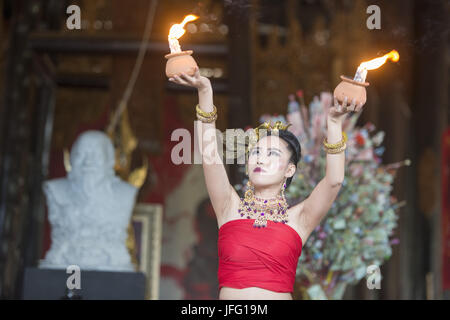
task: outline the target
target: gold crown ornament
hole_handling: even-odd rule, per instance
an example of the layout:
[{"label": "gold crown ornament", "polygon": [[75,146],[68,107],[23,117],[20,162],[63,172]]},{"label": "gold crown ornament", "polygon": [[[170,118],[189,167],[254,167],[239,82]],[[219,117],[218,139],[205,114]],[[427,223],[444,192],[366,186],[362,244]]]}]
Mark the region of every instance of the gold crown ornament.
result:
[{"label": "gold crown ornament", "polygon": [[254,128],[250,128],[245,132],[241,129],[229,129],[221,133],[223,137],[223,142],[226,146],[227,154],[233,154],[232,158],[238,158],[244,154],[238,151],[245,150],[245,156],[253,148],[260,139],[262,137],[266,135],[267,131],[271,131],[277,133],[281,130],[287,130],[292,124],[285,125],[280,121],[276,121],[273,125],[271,121],[267,121]]},{"label": "gold crown ornament", "polygon": [[262,129],[263,130],[278,132],[280,130],[287,130],[288,127],[292,125],[293,124],[289,124],[285,125],[280,121],[276,121],[274,125],[273,126],[271,121],[269,122],[265,121],[267,122],[265,122],[254,129],[256,133],[258,139],[259,141],[260,135],[259,131]]}]

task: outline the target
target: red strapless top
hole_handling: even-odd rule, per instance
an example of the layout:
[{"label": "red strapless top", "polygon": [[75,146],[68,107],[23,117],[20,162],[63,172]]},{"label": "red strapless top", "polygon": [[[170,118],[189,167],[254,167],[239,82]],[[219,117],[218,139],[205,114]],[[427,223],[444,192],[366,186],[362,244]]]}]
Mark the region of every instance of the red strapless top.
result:
[{"label": "red strapless top", "polygon": [[268,220],[266,228],[253,228],[255,219],[239,219],[228,221],[219,228],[218,242],[218,248],[219,262],[218,271],[219,291],[222,286],[237,288],[258,287],[277,292],[293,292],[297,263],[302,251],[302,240],[298,233],[289,225]]}]

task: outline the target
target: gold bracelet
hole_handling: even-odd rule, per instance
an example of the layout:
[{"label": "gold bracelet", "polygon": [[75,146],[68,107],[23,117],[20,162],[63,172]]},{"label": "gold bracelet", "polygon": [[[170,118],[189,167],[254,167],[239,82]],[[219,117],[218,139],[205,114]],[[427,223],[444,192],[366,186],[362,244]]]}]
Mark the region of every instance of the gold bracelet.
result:
[{"label": "gold bracelet", "polygon": [[204,123],[211,123],[217,120],[217,114],[214,115],[210,117],[206,117],[200,116],[198,113],[197,115],[197,119],[203,122]]},{"label": "gold bracelet", "polygon": [[342,132],[342,136],[343,136],[342,140],[337,143],[333,144],[331,144],[327,143],[327,138],[324,139],[323,144],[327,149],[334,149],[341,148],[347,141],[347,136],[345,132]]},{"label": "gold bracelet", "polygon": [[206,118],[208,118],[216,114],[217,114],[217,109],[213,104],[213,111],[208,113],[208,112],[203,111],[199,106],[199,104],[197,104],[196,109],[197,114]]},{"label": "gold bracelet", "polygon": [[201,118],[197,119],[203,123],[211,123],[216,121],[216,119],[214,118],[208,120],[206,119],[199,119]]},{"label": "gold bracelet", "polygon": [[344,142],[344,145],[342,147],[338,148],[328,149],[330,148],[323,148],[325,149],[326,153],[331,154],[337,154],[343,152],[346,148],[347,146]]},{"label": "gold bracelet", "polygon": [[343,152],[344,150],[345,152],[346,146],[345,144],[344,147],[337,149],[325,149],[326,153],[331,154],[338,154]]}]

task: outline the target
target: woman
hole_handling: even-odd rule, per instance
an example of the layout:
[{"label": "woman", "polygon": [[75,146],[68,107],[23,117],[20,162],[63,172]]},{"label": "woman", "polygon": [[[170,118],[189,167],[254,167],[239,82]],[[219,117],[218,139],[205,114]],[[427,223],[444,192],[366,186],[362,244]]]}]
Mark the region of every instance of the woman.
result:
[{"label": "woman", "polygon": [[209,79],[200,75],[197,67],[193,76],[183,73],[168,80],[176,83],[197,88],[200,101],[196,108],[197,117],[200,121],[199,132],[206,186],[217,218],[219,230],[218,248],[219,252],[219,299],[276,299],[293,300],[292,295],[297,263],[304,243],[329,210],[340,189],[344,176],[346,137],[342,133],[342,120],[349,111],[360,112],[362,105],[355,106],[354,101],[347,107],[347,99],[340,105],[334,99],[334,106],[329,109],[327,121],[328,131],[324,147],[327,152],[326,175],[318,184],[307,199],[298,204],[288,208],[284,193],[296,171],[297,164],[301,157],[301,150],[297,138],[285,128],[270,128],[264,136],[259,137],[256,144],[250,149],[247,166],[249,181],[245,198],[241,199],[229,182],[225,168],[217,150],[215,121],[217,117],[217,110],[213,103],[213,92]]}]

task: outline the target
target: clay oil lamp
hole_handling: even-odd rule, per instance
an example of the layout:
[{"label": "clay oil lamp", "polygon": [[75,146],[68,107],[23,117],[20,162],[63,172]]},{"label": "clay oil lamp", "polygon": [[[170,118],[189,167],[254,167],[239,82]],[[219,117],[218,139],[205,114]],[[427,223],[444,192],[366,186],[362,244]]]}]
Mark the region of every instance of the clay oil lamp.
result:
[{"label": "clay oil lamp", "polygon": [[369,85],[369,83],[365,82],[367,75],[368,70],[373,70],[378,68],[382,66],[389,59],[394,62],[398,61],[400,57],[397,51],[393,50],[387,54],[382,57],[376,58],[372,60],[361,63],[356,72],[354,79],[351,79],[342,75],[340,77],[342,81],[335,89],[334,94],[340,104],[342,104],[346,96],[348,99],[348,104],[350,104],[353,99],[355,99],[356,105],[361,104],[365,104],[366,100],[367,100],[366,89]]},{"label": "clay oil lamp", "polygon": [[187,74],[192,76],[194,73],[192,69],[198,65],[192,56],[193,50],[182,51],[178,40],[186,31],[184,27],[186,23],[196,20],[198,17],[194,15],[186,15],[181,24],[174,24],[170,29],[168,37],[169,45],[171,53],[164,56],[168,60],[166,64],[166,75],[168,78],[172,77],[177,74],[184,72]]}]

